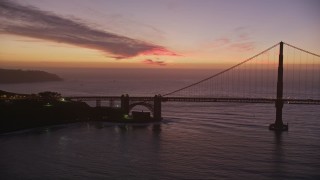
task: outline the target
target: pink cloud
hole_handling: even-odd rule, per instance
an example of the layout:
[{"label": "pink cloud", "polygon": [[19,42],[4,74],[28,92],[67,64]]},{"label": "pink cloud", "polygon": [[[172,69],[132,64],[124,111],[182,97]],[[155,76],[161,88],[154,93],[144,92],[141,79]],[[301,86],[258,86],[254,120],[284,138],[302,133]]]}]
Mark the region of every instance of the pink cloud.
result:
[{"label": "pink cloud", "polygon": [[209,44],[209,47],[214,48],[222,47],[230,43],[232,41],[228,38],[220,38],[215,40]]},{"label": "pink cloud", "polygon": [[246,40],[250,39],[249,34],[247,33],[240,33],[238,36],[240,40]]},{"label": "pink cloud", "polygon": [[158,55],[173,56],[180,56],[180,55],[174,52],[162,47],[158,47],[160,48],[155,48],[145,51],[139,54],[144,55]]},{"label": "pink cloud", "polygon": [[255,44],[251,36],[252,32],[245,27],[237,27],[239,28],[235,28],[233,34],[230,35],[226,37],[222,37],[215,40],[210,43],[209,44],[207,47],[212,48],[225,48],[229,50],[236,51],[250,51],[254,49],[255,49]]},{"label": "pink cloud", "polygon": [[237,51],[249,51],[255,49],[255,43],[251,41],[246,41],[249,40],[250,40],[247,34],[242,34],[238,37],[242,38],[239,40],[237,40],[229,38],[223,38],[217,39],[208,45],[209,48],[224,48]]},{"label": "pink cloud", "polygon": [[141,62],[149,65],[154,65],[163,66],[168,65],[163,61],[155,61],[150,59],[146,59]]},{"label": "pink cloud", "polygon": [[255,49],[255,43],[253,42],[235,42],[237,43],[232,43],[229,47],[234,50],[239,51],[249,51]]},{"label": "pink cloud", "polygon": [[250,51],[254,49],[255,49],[255,45],[254,41],[251,36],[253,32],[249,29],[246,27],[238,27],[233,30],[232,34],[226,35],[216,39],[210,42],[204,47],[209,48],[218,49],[222,48],[234,51]]}]

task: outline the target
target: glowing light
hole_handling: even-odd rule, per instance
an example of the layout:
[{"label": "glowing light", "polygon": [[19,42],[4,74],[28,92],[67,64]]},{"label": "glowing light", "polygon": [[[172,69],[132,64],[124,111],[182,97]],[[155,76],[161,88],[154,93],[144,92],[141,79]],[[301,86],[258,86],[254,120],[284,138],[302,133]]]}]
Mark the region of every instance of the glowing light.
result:
[{"label": "glowing light", "polygon": [[43,106],[49,107],[53,106],[49,103],[48,103]]},{"label": "glowing light", "polygon": [[126,114],[124,115],[124,119],[128,119],[126,120],[130,119],[129,115],[127,114]]}]

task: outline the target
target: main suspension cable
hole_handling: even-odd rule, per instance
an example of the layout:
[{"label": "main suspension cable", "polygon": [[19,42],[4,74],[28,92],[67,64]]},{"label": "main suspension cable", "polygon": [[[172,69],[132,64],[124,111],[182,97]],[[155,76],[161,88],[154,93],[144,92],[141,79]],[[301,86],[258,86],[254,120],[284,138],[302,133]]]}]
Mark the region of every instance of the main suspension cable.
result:
[{"label": "main suspension cable", "polygon": [[231,66],[231,67],[217,73],[209,77],[204,79],[197,82],[184,87],[168,93],[161,95],[163,96],[167,96],[183,90],[199,84],[213,78],[218,76],[235,68],[253,59],[270,50],[279,45],[281,43],[278,43],[265,50],[245,60],[233,66]]}]

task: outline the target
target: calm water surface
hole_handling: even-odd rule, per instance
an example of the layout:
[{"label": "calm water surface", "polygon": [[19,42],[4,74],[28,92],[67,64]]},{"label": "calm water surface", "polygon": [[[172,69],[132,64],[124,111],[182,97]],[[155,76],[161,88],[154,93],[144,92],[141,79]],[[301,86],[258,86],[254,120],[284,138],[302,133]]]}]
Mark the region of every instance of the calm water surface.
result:
[{"label": "calm water surface", "polygon": [[[83,123],[39,128],[0,135],[0,175],[1,179],[121,179],[320,179],[320,115],[319,106],[305,105],[284,105],[284,121],[288,123],[290,130],[281,134],[277,134],[267,129],[268,124],[273,123],[275,116],[275,109],[273,104],[206,103],[163,103],[163,122],[158,124],[131,125],[103,123]],[[106,72],[102,77],[100,72],[93,76],[91,72],[77,71],[73,72],[55,71],[67,79],[63,82],[32,84],[8,85],[0,85],[0,89],[17,92],[26,92],[31,93],[46,90],[62,92],[63,95],[94,95],[99,94],[118,95],[122,93],[135,94],[149,94],[162,93],[190,82],[202,76],[192,77],[182,73],[174,78],[159,75],[155,78],[141,75],[133,71],[129,74],[119,72],[116,76],[110,77],[111,72]],[[142,76],[139,81],[133,77]]]}]

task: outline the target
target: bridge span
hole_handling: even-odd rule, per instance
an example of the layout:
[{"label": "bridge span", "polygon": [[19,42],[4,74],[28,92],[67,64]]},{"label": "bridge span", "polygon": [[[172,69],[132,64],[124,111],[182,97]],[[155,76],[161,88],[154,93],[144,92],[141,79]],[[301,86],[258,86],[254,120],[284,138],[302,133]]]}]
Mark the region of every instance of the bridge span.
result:
[{"label": "bridge span", "polygon": [[[64,98],[79,101],[96,101],[96,106],[101,106],[101,101],[109,101],[111,106],[114,101],[120,101],[123,112],[128,114],[133,107],[137,105],[142,105],[153,111],[154,118],[161,119],[161,104],[165,102],[214,102],[237,103],[274,103],[276,108],[276,118],[274,123],[269,126],[269,130],[284,131],[288,130],[288,125],[284,124],[282,120],[282,110],[284,104],[320,105],[320,55],[302,49],[283,42],[281,42],[235,65],[214,74],[197,82],[191,84],[162,95],[155,95],[154,97],[142,96],[131,96],[127,95],[117,96],[72,96]],[[285,55],[283,48],[287,49]]]},{"label": "bridge span", "polygon": [[[274,103],[278,100],[274,98],[235,98],[229,97],[231,98],[225,97],[209,97],[211,98],[205,97],[161,97],[160,95],[161,102],[224,102],[245,103]],[[121,100],[121,96],[67,96],[66,99],[78,101],[99,101],[119,101]],[[283,100],[282,98],[283,103],[288,104],[295,104],[316,105],[320,105],[320,100],[306,99],[288,99],[284,98]],[[147,96],[130,96],[130,101],[135,102],[153,102],[155,97]]]},{"label": "bridge span", "polygon": [[[111,106],[115,101],[121,101],[121,107],[120,107],[125,114],[129,114],[133,107],[139,105],[144,106],[149,109],[153,113],[154,119],[161,120],[162,118],[162,102],[214,102],[237,103],[265,103],[270,104],[274,103],[275,104],[280,103],[274,98],[229,98],[223,97],[225,98],[219,97],[215,98],[201,97],[163,97],[160,95],[155,95],[154,97],[146,96],[135,96],[129,97],[129,95],[124,95],[120,96],[70,96],[65,98],[69,100],[80,101],[95,101],[97,107],[101,106],[101,101],[109,101]],[[320,105],[320,100],[304,99],[282,99],[281,104],[295,104],[316,105]]]}]

